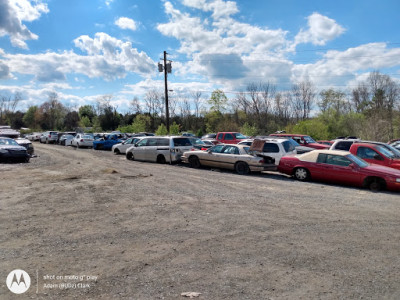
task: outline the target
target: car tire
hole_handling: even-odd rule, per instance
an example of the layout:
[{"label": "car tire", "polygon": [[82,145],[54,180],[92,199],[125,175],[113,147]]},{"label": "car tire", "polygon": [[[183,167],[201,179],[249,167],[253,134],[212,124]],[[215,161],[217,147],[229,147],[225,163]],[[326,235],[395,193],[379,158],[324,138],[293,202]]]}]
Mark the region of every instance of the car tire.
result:
[{"label": "car tire", "polygon": [[114,154],[117,155],[121,154],[120,150],[116,148],[115,150],[114,148]]},{"label": "car tire", "polygon": [[301,168],[296,168],[294,171],[294,175],[295,179],[299,180],[300,181],[308,181],[310,179],[310,175],[308,170],[304,168],[300,167]]},{"label": "car tire", "polygon": [[385,189],[386,183],[383,179],[379,178],[374,178],[370,180],[369,181],[367,184],[368,188],[373,192],[378,192]]},{"label": "car tire", "polygon": [[165,159],[164,155],[158,155],[157,159],[157,163],[161,164],[165,164],[166,163],[166,159]]},{"label": "car tire", "polygon": [[189,160],[189,166],[192,168],[200,168],[201,166],[201,164],[197,156],[192,155],[191,157],[190,155],[188,162]]},{"label": "car tire", "polygon": [[126,157],[128,160],[132,160],[133,162],[134,158],[133,153],[132,152],[128,152],[126,155]]},{"label": "car tire", "polygon": [[246,175],[250,173],[250,170],[248,164],[244,162],[240,161],[235,164],[235,171],[240,175]]}]

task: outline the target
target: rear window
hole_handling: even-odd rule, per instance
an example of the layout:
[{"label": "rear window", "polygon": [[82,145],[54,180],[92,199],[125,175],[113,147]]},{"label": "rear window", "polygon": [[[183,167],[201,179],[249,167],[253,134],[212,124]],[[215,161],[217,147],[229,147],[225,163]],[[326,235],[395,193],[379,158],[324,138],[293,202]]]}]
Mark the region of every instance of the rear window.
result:
[{"label": "rear window", "polygon": [[189,139],[190,138],[173,138],[174,145],[175,147],[184,146],[192,146],[192,144]]},{"label": "rear window", "polygon": [[272,153],[279,153],[279,146],[277,144],[271,143],[265,143],[263,148],[263,152]]},{"label": "rear window", "polygon": [[352,141],[341,141],[343,142],[338,142],[336,146],[335,147],[336,151],[337,150],[349,151],[350,148],[353,143]]}]

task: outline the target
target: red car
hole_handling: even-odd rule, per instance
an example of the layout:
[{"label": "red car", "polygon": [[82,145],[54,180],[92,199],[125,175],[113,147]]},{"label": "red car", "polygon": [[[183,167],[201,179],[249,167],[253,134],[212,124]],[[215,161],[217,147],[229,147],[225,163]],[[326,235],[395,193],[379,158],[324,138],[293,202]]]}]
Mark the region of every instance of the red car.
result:
[{"label": "red car", "polygon": [[400,191],[400,171],[395,169],[368,163],[347,151],[321,150],[315,150],[301,155],[282,157],[278,166],[278,171],[285,174],[292,175],[298,180],[302,181],[311,180],[322,181],[362,187],[367,187],[375,192],[384,189],[396,191]]},{"label": "red car", "polygon": [[227,144],[237,144],[245,139],[247,139],[247,137],[238,132],[218,132],[216,136],[216,140],[220,143]]},{"label": "red car", "polygon": [[287,138],[291,138],[296,141],[296,142],[302,146],[305,146],[316,149],[329,149],[330,146],[328,145],[318,143],[308,135],[297,134],[277,133],[273,134],[270,134],[270,136],[283,137]]},{"label": "red car", "polygon": [[400,158],[396,156],[396,154],[388,148],[386,148],[391,146],[371,143],[353,143],[348,151],[369,163],[371,163],[389,167],[391,168],[400,169]]}]

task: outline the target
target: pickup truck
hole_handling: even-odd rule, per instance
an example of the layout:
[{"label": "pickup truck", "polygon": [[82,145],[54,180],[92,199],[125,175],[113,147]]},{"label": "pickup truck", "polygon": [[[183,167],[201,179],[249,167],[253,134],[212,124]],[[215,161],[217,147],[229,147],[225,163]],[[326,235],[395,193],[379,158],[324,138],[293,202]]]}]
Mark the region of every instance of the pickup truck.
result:
[{"label": "pickup truck", "polygon": [[400,170],[400,158],[394,153],[384,146],[379,144],[369,143],[361,143],[355,142],[350,146],[349,152],[361,158],[367,162],[398,169]]},{"label": "pickup truck", "polygon": [[102,139],[93,141],[93,149],[96,150],[111,150],[113,145],[124,142],[120,139],[118,137],[116,134],[110,134],[108,135],[107,135],[103,138]]},{"label": "pickup truck", "polygon": [[216,136],[216,140],[220,143],[227,144],[237,144],[241,141],[247,138],[247,137],[242,134],[238,132],[218,132]]}]

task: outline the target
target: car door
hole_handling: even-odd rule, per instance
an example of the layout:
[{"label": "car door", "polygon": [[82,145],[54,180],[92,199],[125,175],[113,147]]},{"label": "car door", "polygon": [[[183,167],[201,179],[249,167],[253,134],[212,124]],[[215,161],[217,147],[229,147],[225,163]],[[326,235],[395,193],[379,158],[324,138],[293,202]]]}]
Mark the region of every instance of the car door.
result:
[{"label": "car door", "polygon": [[145,146],[144,159],[147,161],[156,162],[157,160],[157,138],[149,138],[147,141],[146,148]]},{"label": "car door", "polygon": [[133,150],[134,159],[137,160],[145,160],[146,147],[147,145],[148,140],[146,137],[135,144],[135,146]]},{"label": "car door", "polygon": [[357,171],[352,165],[352,161],[346,157],[341,155],[328,154],[324,153],[320,153],[317,160],[319,164],[319,171],[318,169],[320,179],[329,182],[347,184],[353,185],[358,184],[360,180],[360,176]]},{"label": "car door", "polygon": [[120,145],[118,147],[121,152],[126,153],[126,150],[133,145],[132,144],[132,143],[134,139],[132,138],[130,138],[128,139]]},{"label": "car door", "polygon": [[229,144],[234,144],[235,142],[235,136],[234,138],[233,134],[229,133],[225,133],[224,139],[224,143]]},{"label": "car door", "polygon": [[215,166],[220,168],[233,169],[234,169],[235,162],[238,160],[239,153],[239,149],[235,146],[232,146],[228,145],[224,147],[220,153],[215,153]]},{"label": "car door", "polygon": [[199,154],[200,163],[203,165],[213,167],[217,167],[218,165],[218,160],[219,160],[218,156],[222,151],[225,146],[226,145],[216,145],[211,148],[206,152],[203,154],[202,152],[200,156]]},{"label": "car door", "polygon": [[382,165],[386,165],[385,158],[381,155],[375,150],[369,147],[361,146],[360,145],[357,149],[356,155],[369,163],[372,163]]}]

